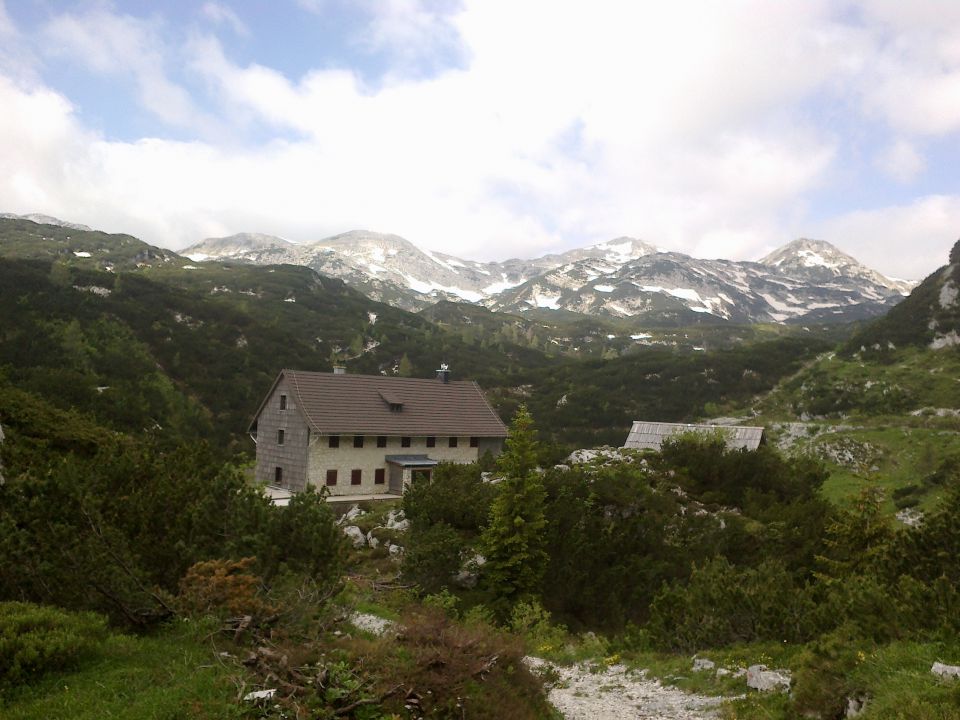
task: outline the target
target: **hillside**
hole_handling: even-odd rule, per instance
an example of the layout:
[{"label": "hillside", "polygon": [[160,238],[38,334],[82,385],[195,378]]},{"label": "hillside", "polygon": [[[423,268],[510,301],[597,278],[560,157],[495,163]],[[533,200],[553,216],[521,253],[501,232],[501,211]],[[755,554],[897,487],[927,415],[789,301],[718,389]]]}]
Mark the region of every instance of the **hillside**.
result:
[{"label": "hillside", "polygon": [[868,326],[851,338],[845,347],[845,352],[884,353],[905,346],[943,348],[960,344],[960,264],[960,240],[954,246],[948,258],[949,262],[922,281],[905,300],[892,309],[887,316]]},{"label": "hillside", "polygon": [[[705,412],[703,407],[739,403],[770,387],[805,358],[828,347],[817,333],[799,332],[796,337],[751,326],[728,333],[679,330],[643,332],[619,320],[602,321],[573,315],[562,322],[507,316],[470,305],[442,305],[420,316],[371,300],[341,282],[302,267],[210,262],[195,265],[176,256],[163,256],[133,238],[76,231],[13,220],[0,237],[0,284],[18,291],[0,296],[0,367],[7,381],[63,407],[88,411],[107,427],[144,432],[157,427],[179,438],[208,437],[223,453],[250,452],[251,446],[244,434],[250,416],[279,369],[329,370],[334,362],[345,363],[349,372],[431,375],[442,362],[450,364],[457,377],[477,379],[506,419],[523,398],[540,412],[544,435],[568,446],[586,446],[597,440],[618,445],[636,416],[689,420]],[[97,257],[76,256],[73,247],[99,248]],[[751,351],[755,340],[770,340]]]}]

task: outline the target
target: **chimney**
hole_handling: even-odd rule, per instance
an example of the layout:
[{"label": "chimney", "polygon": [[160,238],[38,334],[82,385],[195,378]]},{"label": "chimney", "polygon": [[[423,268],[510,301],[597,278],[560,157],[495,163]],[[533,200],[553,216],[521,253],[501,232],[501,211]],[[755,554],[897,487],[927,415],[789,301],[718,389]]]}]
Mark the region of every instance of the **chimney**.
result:
[{"label": "chimney", "polygon": [[342,375],[346,374],[346,367],[341,365],[333,365],[333,374],[338,375]]},{"label": "chimney", "polygon": [[436,377],[444,383],[449,383],[449,373],[450,375],[449,365],[445,363],[441,363],[440,369],[435,372],[437,373]]}]

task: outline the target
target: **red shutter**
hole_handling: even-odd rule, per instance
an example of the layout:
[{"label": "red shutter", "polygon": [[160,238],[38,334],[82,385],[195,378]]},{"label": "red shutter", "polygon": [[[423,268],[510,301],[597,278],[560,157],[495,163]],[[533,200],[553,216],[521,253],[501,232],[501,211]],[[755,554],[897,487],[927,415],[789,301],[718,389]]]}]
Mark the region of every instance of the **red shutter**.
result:
[{"label": "red shutter", "polygon": [[362,470],[358,469],[352,469],[351,472],[351,485],[360,485],[361,483]]},{"label": "red shutter", "polygon": [[326,485],[333,486],[337,484],[337,470],[333,469],[331,470],[327,470],[326,475]]},{"label": "red shutter", "polygon": [[375,470],[375,484],[385,484],[385,468],[379,468]]}]

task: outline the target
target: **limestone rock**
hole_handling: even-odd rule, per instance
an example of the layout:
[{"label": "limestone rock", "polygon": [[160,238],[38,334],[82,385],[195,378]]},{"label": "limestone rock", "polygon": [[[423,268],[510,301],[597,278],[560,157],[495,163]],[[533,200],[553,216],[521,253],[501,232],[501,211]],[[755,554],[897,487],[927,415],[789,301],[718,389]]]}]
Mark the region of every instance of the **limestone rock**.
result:
[{"label": "limestone rock", "polygon": [[694,658],[692,670],[695,672],[707,671],[708,670],[713,670],[716,666],[714,661],[704,658]]},{"label": "limestone rock", "polygon": [[753,689],[763,692],[778,690],[782,692],[788,691],[791,683],[791,679],[788,671],[782,670],[769,670],[766,665],[759,664],[750,666],[747,670],[746,674],[747,678],[747,686]]},{"label": "limestone rock", "polygon": [[366,537],[360,528],[355,525],[344,526],[342,531],[350,540],[355,548],[364,548],[367,544]]},{"label": "limestone rock", "polygon": [[349,509],[347,513],[338,520],[338,525],[344,525],[351,522],[357,518],[365,514],[363,510],[360,509],[358,505],[355,504]]},{"label": "limestone rock", "polygon": [[366,536],[366,541],[369,547],[373,549],[377,548],[381,542],[374,536],[372,529]]},{"label": "limestone rock", "polygon": [[931,673],[943,678],[960,678],[960,666],[952,665],[948,665],[938,662],[934,662],[931,668]]},{"label": "limestone rock", "polygon": [[386,528],[391,530],[404,531],[408,530],[410,523],[405,517],[403,511],[398,509],[389,511],[386,521]]}]

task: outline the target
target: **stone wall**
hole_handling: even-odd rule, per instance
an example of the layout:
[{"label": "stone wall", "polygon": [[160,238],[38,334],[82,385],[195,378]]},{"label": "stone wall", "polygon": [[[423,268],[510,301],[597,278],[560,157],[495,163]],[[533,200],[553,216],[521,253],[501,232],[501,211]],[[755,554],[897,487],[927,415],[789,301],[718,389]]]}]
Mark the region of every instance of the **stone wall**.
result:
[{"label": "stone wall", "polygon": [[[257,422],[256,479],[259,483],[276,484],[276,469],[281,467],[282,477],[281,486],[296,491],[305,489],[307,476],[307,450],[310,434],[306,421],[296,405],[296,396],[290,391],[286,378],[281,378],[263,408]],[[284,432],[283,445],[278,443],[278,432],[281,428]],[[281,409],[281,399],[286,396],[286,409]]]}]

